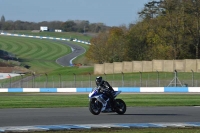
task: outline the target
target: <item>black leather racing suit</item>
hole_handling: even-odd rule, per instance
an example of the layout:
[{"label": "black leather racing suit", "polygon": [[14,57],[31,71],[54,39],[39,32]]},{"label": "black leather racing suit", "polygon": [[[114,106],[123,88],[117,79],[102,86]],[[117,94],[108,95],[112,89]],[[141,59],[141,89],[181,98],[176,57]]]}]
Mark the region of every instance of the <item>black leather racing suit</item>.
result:
[{"label": "black leather racing suit", "polygon": [[102,81],[102,83],[98,86],[99,88],[100,93],[101,93],[105,94],[109,99],[110,97],[110,101],[112,105],[113,103],[113,97],[114,99],[113,94],[114,90],[107,81]]}]

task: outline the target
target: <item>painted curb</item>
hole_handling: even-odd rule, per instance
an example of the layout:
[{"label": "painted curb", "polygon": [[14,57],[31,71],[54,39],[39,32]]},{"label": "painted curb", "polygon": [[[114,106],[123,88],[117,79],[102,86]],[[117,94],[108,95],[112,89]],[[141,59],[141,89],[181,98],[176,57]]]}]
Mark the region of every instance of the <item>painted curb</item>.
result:
[{"label": "painted curb", "polygon": [[26,126],[14,126],[4,127],[0,127],[0,132],[4,133],[5,132],[22,132],[39,131],[47,131],[64,130],[72,130],[84,129],[101,128],[137,128],[159,128],[176,127],[182,128],[187,127],[200,127],[200,122],[191,122],[177,123],[171,122],[173,123],[124,123],[106,124],[77,124],[71,125],[71,124],[53,125],[44,125]]}]

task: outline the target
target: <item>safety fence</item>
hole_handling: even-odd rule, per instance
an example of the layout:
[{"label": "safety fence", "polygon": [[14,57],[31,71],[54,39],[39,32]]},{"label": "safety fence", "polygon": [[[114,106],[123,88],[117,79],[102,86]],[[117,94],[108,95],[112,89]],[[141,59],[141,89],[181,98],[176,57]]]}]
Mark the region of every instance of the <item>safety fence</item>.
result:
[{"label": "safety fence", "polygon": [[76,75],[75,73],[70,75],[64,75],[60,74],[56,75],[49,75],[45,74],[39,75],[23,75],[16,77],[12,77],[8,79],[0,80],[0,88],[83,88],[90,87],[92,88],[96,86],[95,82],[95,78],[98,76],[102,76],[104,80],[108,81],[109,82],[111,86],[116,87],[200,87],[200,73],[195,72],[191,73],[186,73],[182,72],[178,73],[163,73],[165,72],[159,73],[160,72],[152,73],[143,73],[139,72],[141,73],[127,73],[103,75],[96,75],[88,73],[83,75]]}]

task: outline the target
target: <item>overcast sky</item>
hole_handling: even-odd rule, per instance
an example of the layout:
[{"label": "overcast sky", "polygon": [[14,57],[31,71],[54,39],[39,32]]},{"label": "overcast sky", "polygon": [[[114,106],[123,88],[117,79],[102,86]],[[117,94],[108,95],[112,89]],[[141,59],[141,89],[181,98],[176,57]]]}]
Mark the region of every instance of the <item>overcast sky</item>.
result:
[{"label": "overcast sky", "polygon": [[137,12],[143,10],[144,4],[149,2],[151,0],[0,0],[0,17],[4,14],[5,19],[14,21],[18,20],[34,22],[49,21],[60,20],[58,21],[79,20],[87,20],[91,23],[96,23],[101,22],[108,26],[114,26],[127,25],[131,23],[134,23],[139,20]]}]

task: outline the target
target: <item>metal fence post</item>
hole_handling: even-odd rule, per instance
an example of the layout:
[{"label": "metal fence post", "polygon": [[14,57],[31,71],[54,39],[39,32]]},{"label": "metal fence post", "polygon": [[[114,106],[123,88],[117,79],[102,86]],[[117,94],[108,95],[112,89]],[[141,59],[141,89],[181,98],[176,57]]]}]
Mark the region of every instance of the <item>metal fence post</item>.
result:
[{"label": "metal fence post", "polygon": [[140,87],[142,87],[142,72],[138,71],[140,72]]},{"label": "metal fence post", "polygon": [[113,72],[112,79],[113,77],[112,82],[112,86],[114,86],[114,82],[115,84],[114,79],[114,74]]},{"label": "metal fence post", "polygon": [[192,73],[192,87],[194,87],[194,71],[192,70],[191,69]]},{"label": "metal fence post", "polygon": [[89,87],[91,87],[91,73],[89,73]]},{"label": "metal fence post", "polygon": [[10,80],[10,86],[9,84],[10,88],[12,87],[11,84],[11,78],[10,74],[8,74],[10,79],[9,82]]},{"label": "metal fence post", "polygon": [[74,73],[73,72],[74,76],[74,85],[76,88],[76,74]]},{"label": "metal fence post", "polygon": [[21,85],[21,88],[23,88],[23,75],[20,74],[21,78],[21,83],[20,81]]},{"label": "metal fence post", "polygon": [[160,85],[159,82],[160,84],[159,77],[159,72],[157,70],[157,84],[159,88],[160,86]]},{"label": "metal fence post", "polygon": [[61,89],[61,74],[59,74],[59,86]]},{"label": "metal fence post", "polygon": [[175,74],[175,87],[177,87],[177,72],[178,71],[174,70]]},{"label": "metal fence post", "polygon": [[46,82],[45,87],[46,89],[48,82],[48,76],[45,72],[46,80]]},{"label": "metal fence post", "polygon": [[106,75],[104,72],[105,78],[105,80],[107,80]]},{"label": "metal fence post", "polygon": [[54,77],[52,75],[52,79],[53,87],[54,89]]},{"label": "metal fence post", "polygon": [[35,83],[34,78],[35,76],[33,72],[32,74],[32,88],[34,88],[34,81]]},{"label": "metal fence post", "polygon": [[122,87],[124,87],[124,73],[122,71]]}]

